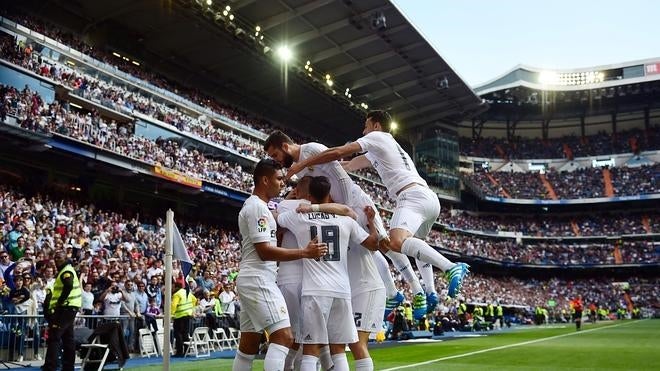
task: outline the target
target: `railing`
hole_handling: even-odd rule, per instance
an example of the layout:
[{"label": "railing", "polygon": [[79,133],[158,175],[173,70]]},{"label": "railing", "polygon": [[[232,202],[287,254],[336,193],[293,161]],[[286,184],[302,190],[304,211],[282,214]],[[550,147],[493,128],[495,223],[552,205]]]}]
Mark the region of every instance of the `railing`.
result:
[{"label": "railing", "polygon": [[[45,359],[48,335],[48,324],[43,315],[18,315],[2,314],[0,318],[0,362],[20,362],[39,361]],[[95,315],[78,315],[75,319],[74,335],[77,345],[88,343],[88,338],[96,327],[106,322],[120,322],[124,331],[124,336],[128,347],[134,355],[140,353],[140,348],[138,342],[138,328],[148,328],[150,331],[154,329],[143,321],[143,317],[137,318],[126,315],[115,316]],[[213,315],[203,315],[190,320],[189,334],[193,333],[195,328],[201,327],[218,328],[224,328],[226,332],[228,327],[238,328],[238,320],[225,317],[217,317]],[[156,324],[159,330],[163,329],[162,319],[158,319]],[[169,338],[174,339],[173,335]]]}]

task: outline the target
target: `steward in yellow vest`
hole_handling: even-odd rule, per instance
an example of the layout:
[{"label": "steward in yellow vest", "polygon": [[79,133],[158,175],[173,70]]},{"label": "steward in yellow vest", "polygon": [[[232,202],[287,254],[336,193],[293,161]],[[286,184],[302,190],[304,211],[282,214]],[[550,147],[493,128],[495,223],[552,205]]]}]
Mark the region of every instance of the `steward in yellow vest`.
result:
[{"label": "steward in yellow vest", "polygon": [[46,358],[42,370],[47,371],[56,371],[58,364],[58,355],[62,350],[62,370],[73,370],[75,359],[74,324],[75,318],[82,305],[82,291],[78,277],[64,251],[57,251],[54,256],[54,261],[57,267],[58,271],[53,287],[49,291],[44,302],[44,315],[48,323],[48,334]]},{"label": "steward in yellow vest", "polygon": [[176,350],[175,357],[182,357],[185,355],[184,350],[184,343],[189,341],[190,325],[190,321],[194,311],[194,308],[197,304],[197,298],[190,292],[183,288],[183,284],[178,281],[174,283],[174,292],[171,305],[171,311],[173,320],[174,340],[175,338]]}]

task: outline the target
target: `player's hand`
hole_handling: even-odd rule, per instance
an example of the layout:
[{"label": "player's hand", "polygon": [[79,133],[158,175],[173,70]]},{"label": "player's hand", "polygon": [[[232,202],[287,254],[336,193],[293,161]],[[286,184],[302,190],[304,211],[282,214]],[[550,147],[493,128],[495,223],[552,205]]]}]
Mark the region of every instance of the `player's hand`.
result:
[{"label": "player's hand", "polygon": [[287,172],[286,177],[287,180],[292,178],[293,176],[301,171],[302,171],[302,167],[300,167],[299,163],[293,163],[289,168]]},{"label": "player's hand", "polygon": [[312,259],[316,259],[322,256],[327,254],[328,250],[327,244],[318,242],[318,237],[316,237],[310,241],[306,247],[302,250],[302,254],[304,258]]},{"label": "player's hand", "polygon": [[312,212],[312,205],[310,204],[298,204],[300,205],[296,208],[296,212],[299,213],[307,213]]},{"label": "player's hand", "polygon": [[375,216],[375,210],[370,206],[365,206],[364,211],[368,221],[370,221],[374,220]]}]

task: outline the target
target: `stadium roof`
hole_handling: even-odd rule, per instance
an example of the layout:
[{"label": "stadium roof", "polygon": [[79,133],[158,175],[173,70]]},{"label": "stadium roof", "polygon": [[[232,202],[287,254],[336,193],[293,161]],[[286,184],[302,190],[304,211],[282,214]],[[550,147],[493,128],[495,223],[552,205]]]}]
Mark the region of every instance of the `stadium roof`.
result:
[{"label": "stadium roof", "polygon": [[[487,108],[483,103],[420,33],[391,2],[384,0],[343,1],[321,0],[308,1],[294,0],[261,1],[251,0],[211,1],[201,0],[141,1],[128,0],[104,1],[48,1],[26,0],[20,5],[35,14],[64,25],[99,45],[104,44],[117,48],[135,59],[172,77],[182,78],[190,85],[219,96],[227,101],[286,125],[306,125],[303,130],[335,143],[361,131],[363,102],[371,109],[388,109],[404,130],[439,122],[453,124],[473,116]],[[295,57],[285,83],[281,69],[272,54],[280,43],[289,44]],[[332,89],[325,85],[323,78],[310,78],[303,67],[307,60],[313,68],[315,77],[329,74],[334,83]],[[255,37],[256,25],[261,32]]]},{"label": "stadium roof", "polygon": [[477,94],[482,95],[492,92],[521,86],[539,90],[552,91],[570,91],[607,88],[630,84],[642,83],[660,80],[660,57],[658,58],[581,68],[567,69],[547,69],[519,64],[507,72],[475,88]]},{"label": "stadium roof", "polygon": [[465,121],[460,126],[473,125],[482,126],[486,123],[496,124],[527,122],[542,122],[545,128],[550,121],[575,120],[590,116],[611,116],[615,124],[619,113],[639,112],[644,115],[647,123],[651,117],[655,117],[660,107],[660,58],[643,60],[575,69],[550,70],[522,65],[517,66],[508,72],[476,88],[476,92],[489,104],[489,110],[474,118],[471,125]]}]

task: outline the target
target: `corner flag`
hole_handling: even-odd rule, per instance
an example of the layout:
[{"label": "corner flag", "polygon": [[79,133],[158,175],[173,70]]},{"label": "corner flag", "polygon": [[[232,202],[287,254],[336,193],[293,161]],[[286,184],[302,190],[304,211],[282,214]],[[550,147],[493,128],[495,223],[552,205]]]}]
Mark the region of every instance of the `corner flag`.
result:
[{"label": "corner flag", "polygon": [[172,248],[173,258],[180,261],[181,268],[183,275],[186,288],[188,287],[187,278],[188,275],[192,269],[193,263],[188,254],[185,244],[175,223],[174,224],[173,231]]}]

